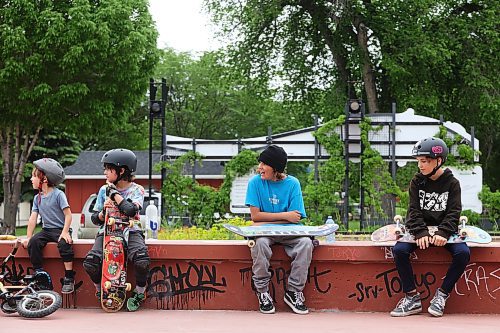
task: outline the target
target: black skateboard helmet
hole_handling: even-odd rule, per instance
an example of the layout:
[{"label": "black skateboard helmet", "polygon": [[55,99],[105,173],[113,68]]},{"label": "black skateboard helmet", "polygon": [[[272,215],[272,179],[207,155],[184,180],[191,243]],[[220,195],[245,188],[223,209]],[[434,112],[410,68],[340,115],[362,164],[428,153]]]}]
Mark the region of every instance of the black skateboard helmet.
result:
[{"label": "black skateboard helmet", "polygon": [[445,163],[449,150],[445,142],[441,139],[433,137],[431,137],[419,141],[415,144],[412,150],[412,156],[415,157],[422,156],[429,157],[435,159],[441,156],[442,160],[441,165]]},{"label": "black skateboard helmet", "polygon": [[102,163],[106,163],[115,165],[119,167],[123,167],[127,168],[131,172],[135,172],[137,167],[137,158],[135,154],[131,151],[127,149],[114,149],[109,151],[104,154],[101,160]]},{"label": "black skateboard helmet", "polygon": [[51,158],[43,158],[33,162],[36,168],[42,172],[46,177],[49,183],[55,186],[59,185],[61,183],[65,180],[65,173],[63,168],[60,163],[55,160]]}]

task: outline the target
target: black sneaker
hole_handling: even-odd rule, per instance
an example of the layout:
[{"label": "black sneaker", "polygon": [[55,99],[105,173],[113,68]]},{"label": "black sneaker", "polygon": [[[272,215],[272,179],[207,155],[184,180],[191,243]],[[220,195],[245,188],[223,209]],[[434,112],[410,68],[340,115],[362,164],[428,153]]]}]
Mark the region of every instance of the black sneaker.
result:
[{"label": "black sneaker", "polygon": [[275,313],[275,309],[272,298],[268,292],[264,292],[264,293],[257,292],[257,296],[259,301],[259,308],[260,312],[266,314],[270,314]]},{"label": "black sneaker", "polygon": [[305,298],[302,292],[286,291],[285,293],[284,300],[285,302],[295,313],[300,314],[308,314],[308,309],[304,303],[305,302]]},{"label": "black sneaker", "polygon": [[428,311],[431,315],[438,317],[441,317],[444,313],[444,312],[446,301],[449,297],[449,295],[443,292],[439,289],[438,288],[435,294],[435,295],[431,301],[429,306]]},{"label": "black sneaker", "polygon": [[74,279],[72,278],[68,278],[64,277],[63,282],[63,284],[61,292],[64,293],[72,293],[74,290]]},{"label": "black sneaker", "polygon": [[422,312],[422,307],[421,303],[420,294],[416,293],[415,295],[411,296],[405,295],[405,297],[400,300],[397,305],[395,309],[391,311],[390,315],[394,317],[403,317]]}]

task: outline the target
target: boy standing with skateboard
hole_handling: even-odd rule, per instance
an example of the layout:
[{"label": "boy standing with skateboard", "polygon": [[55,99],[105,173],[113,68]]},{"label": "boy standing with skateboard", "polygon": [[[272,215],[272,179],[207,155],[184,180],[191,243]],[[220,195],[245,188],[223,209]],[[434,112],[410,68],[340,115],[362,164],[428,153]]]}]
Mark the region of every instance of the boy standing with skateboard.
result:
[{"label": "boy standing with skateboard", "polygon": [[[390,315],[400,317],[420,313],[422,309],[420,295],[416,289],[412,267],[410,261],[410,254],[415,251],[417,247],[423,250],[433,245],[446,248],[452,256],[452,262],[440,287],[431,301],[427,312],[434,316],[443,316],[446,302],[455,284],[463,273],[470,258],[470,251],[466,243],[447,243],[448,238],[453,234],[458,232],[458,226],[461,210],[461,191],[459,182],[449,169],[444,170],[440,167],[445,163],[449,150],[443,140],[430,137],[416,143],[411,154],[416,158],[420,172],[415,175],[410,184],[409,194],[410,202],[407,216],[406,227],[416,240],[416,244],[397,242],[393,249],[393,257],[406,295],[399,302]],[[428,230],[427,226],[438,226],[438,230],[432,237]]]},{"label": "boy standing with skateboard", "polygon": [[[251,178],[248,185],[245,204],[250,207],[251,218],[255,225],[262,224],[277,223],[281,224],[286,223],[297,224],[306,215],[299,181],[294,177],[284,173],[287,162],[287,155],[283,148],[271,144],[260,155],[258,159],[259,163],[257,170],[258,174]],[[288,287],[285,293],[284,301],[296,314],[308,314],[308,309],[304,303],[305,299],[302,291],[306,283],[309,266],[312,258],[313,245],[310,237],[285,237],[278,242],[283,245],[288,256],[292,259],[290,275],[288,279]],[[272,298],[269,292],[269,284],[271,277],[269,270],[272,253],[271,246],[278,241],[273,237],[258,237],[254,247],[251,248],[253,280],[257,293],[260,312],[265,313],[274,313],[275,309]]]},{"label": "boy standing with skateboard", "polygon": [[[100,299],[101,287],[101,277],[103,253],[103,226],[107,208],[117,207],[121,214],[131,219],[140,220],[139,213],[144,201],[144,187],[133,182],[133,173],[136,169],[137,159],[132,151],[125,149],[114,149],[105,153],[101,160],[104,166],[104,173],[107,184],[100,188],[92,217],[92,222],[101,227],[95,239],[93,247],[84,260],[83,266],[96,287],[96,295]],[[145,299],[145,293],[150,260],[142,231],[136,225],[129,229],[127,245],[127,259],[132,261],[135,269],[136,287],[127,303],[127,310],[136,311]]]},{"label": "boy standing with skateboard", "polygon": [[[55,187],[65,180],[65,174],[63,168],[56,160],[49,158],[44,158],[33,162],[35,167],[32,172],[31,180],[33,188],[39,191],[34,198],[32,212],[28,221],[27,238],[23,240],[23,247],[27,247],[31,263],[37,275],[43,277],[47,284],[45,288],[52,289],[52,284],[50,276],[42,268],[43,257],[42,252],[48,242],[57,242],[59,252],[63,261],[65,272],[62,289],[62,293],[70,293],[74,291],[74,277],[73,264],[74,254],[72,246],[71,230],[72,214],[65,193]],[[41,231],[34,235],[33,234],[39,215],[41,216],[43,225]]]}]

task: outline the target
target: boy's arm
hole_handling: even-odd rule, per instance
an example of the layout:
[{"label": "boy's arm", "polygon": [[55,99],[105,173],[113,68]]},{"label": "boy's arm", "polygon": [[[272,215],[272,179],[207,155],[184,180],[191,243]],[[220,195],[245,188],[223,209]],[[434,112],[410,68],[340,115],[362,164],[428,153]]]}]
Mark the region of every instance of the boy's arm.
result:
[{"label": "boy's arm", "polygon": [[22,245],[26,248],[28,243],[30,239],[33,235],[34,229],[35,229],[38,216],[38,213],[33,211],[30,216],[28,223],[27,230],[27,235],[26,239],[23,240]]},{"label": "boy's arm", "polygon": [[435,234],[443,237],[447,239],[453,234],[458,232],[458,223],[462,209],[461,198],[461,190],[460,185],[457,180],[455,183],[451,185],[449,190],[447,208],[445,216],[439,225],[438,230]]},{"label": "boy's arm", "polygon": [[69,231],[72,221],[72,217],[70,208],[69,206],[65,208],[64,207],[63,211],[65,219],[65,223],[63,229],[59,238],[59,240],[64,239],[68,244],[72,244],[72,239],[70,234]]},{"label": "boy's arm", "polygon": [[278,223],[298,223],[301,218],[301,213],[297,210],[285,212],[274,213],[262,212],[259,208],[254,206],[250,206],[251,218],[253,222]]},{"label": "boy's arm", "polygon": [[430,236],[429,232],[422,213],[420,206],[419,190],[412,180],[410,184],[409,194],[410,200],[409,209],[407,215],[407,220],[405,224],[408,231],[413,235],[415,239],[419,239],[426,236]]}]

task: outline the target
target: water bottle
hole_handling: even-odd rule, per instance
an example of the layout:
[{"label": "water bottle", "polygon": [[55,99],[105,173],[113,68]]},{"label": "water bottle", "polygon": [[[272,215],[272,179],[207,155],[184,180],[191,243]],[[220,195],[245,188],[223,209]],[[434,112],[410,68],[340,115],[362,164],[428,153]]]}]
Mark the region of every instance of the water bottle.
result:
[{"label": "water bottle", "polygon": [[[326,236],[326,243],[333,243],[335,240],[335,233],[333,233]],[[334,220],[333,220],[332,216],[328,216],[325,222],[325,225],[330,225],[330,226],[335,224]]]},{"label": "water bottle", "polygon": [[153,200],[151,200],[149,204],[146,208],[145,214],[146,216],[146,232],[147,238],[151,238],[156,239],[158,238],[159,223],[158,222],[158,209],[155,205]]}]

